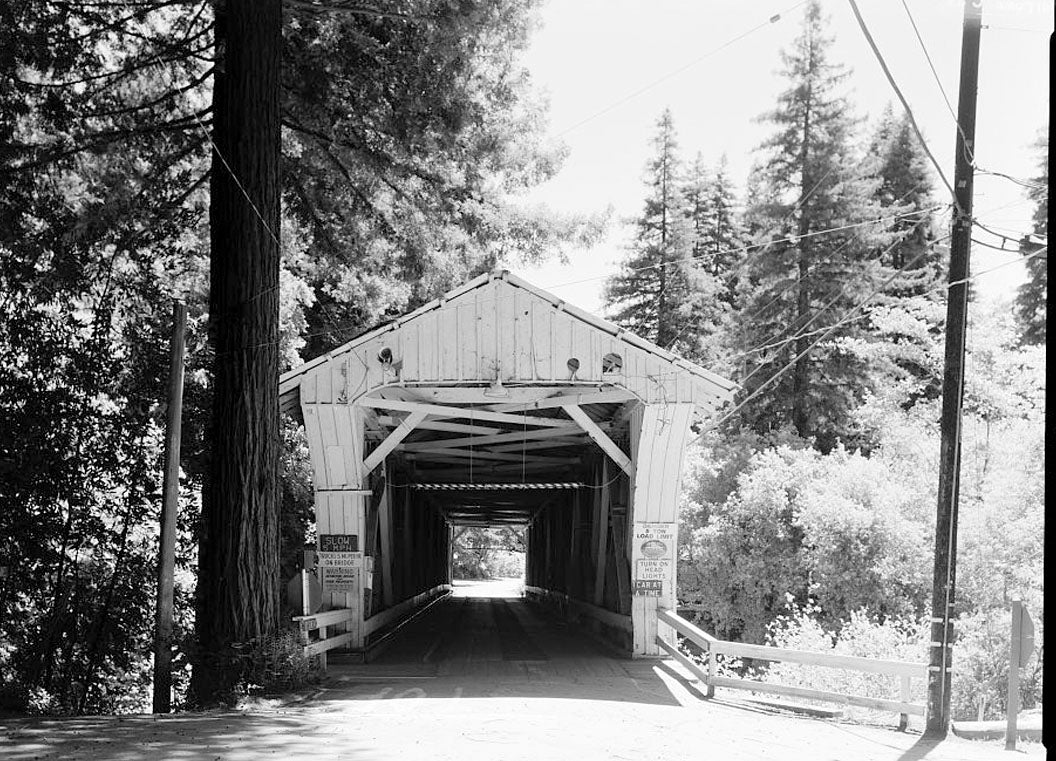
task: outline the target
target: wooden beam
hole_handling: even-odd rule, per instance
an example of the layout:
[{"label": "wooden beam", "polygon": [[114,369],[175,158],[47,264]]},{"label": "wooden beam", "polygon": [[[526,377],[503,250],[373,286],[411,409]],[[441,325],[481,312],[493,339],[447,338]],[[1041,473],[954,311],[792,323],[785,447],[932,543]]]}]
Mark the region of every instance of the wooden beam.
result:
[{"label": "wooden beam", "polygon": [[574,431],[558,428],[546,428],[500,433],[493,435],[461,437],[403,444],[400,449],[407,452],[424,451],[438,447],[448,448],[466,445],[479,445],[541,440],[581,435],[579,431]]},{"label": "wooden beam", "polygon": [[634,465],[628,457],[588,415],[579,407],[575,405],[563,405],[562,408],[629,476],[634,477]]},{"label": "wooden beam", "polygon": [[602,607],[604,602],[604,594],[605,572],[607,565],[607,551],[609,532],[609,503],[610,497],[608,460],[603,458],[600,470],[601,488],[594,492],[596,496],[594,536],[595,542],[595,580],[593,590],[593,600],[595,606]]},{"label": "wooden beam", "polygon": [[554,396],[534,401],[524,402],[513,402],[490,405],[487,409],[499,412],[507,412],[537,409],[545,409],[561,407],[568,404],[578,405],[600,403],[618,403],[638,399],[633,393],[623,390],[614,390],[600,391],[575,389],[563,391]]},{"label": "wooden beam", "polygon": [[395,602],[393,583],[395,558],[393,552],[391,487],[387,478],[386,484],[382,493],[378,508],[378,519],[381,544],[381,568],[376,570],[380,570],[382,585],[382,597],[385,608],[391,607]]},{"label": "wooden beam", "polygon": [[[489,482],[520,483],[522,466],[518,465],[506,464],[508,465],[491,465],[473,469],[474,481],[481,482],[485,480]],[[461,482],[468,482],[468,469],[464,460],[448,464],[462,464],[463,467],[458,467],[419,469],[418,474],[418,483],[430,483],[449,480]],[[543,480],[537,477],[540,471],[546,473],[555,471],[554,465],[535,465],[529,464],[524,467],[524,472],[532,474],[535,480]],[[563,474],[558,477],[545,479],[549,481],[570,481],[578,479],[566,478]]]},{"label": "wooden beam", "polygon": [[385,457],[397,447],[410,432],[425,419],[428,413],[415,411],[399,423],[396,429],[365,458],[362,466],[361,475],[363,479],[375,468],[384,461]]},{"label": "wooden beam", "polygon": [[514,463],[529,462],[552,464],[575,464],[581,462],[579,457],[553,457],[529,455],[524,456],[512,454],[496,453],[466,449],[437,449],[424,452],[408,453],[405,457],[410,461],[419,461],[432,460],[439,457],[448,458],[474,459]]},{"label": "wooden beam", "polygon": [[512,444],[500,446],[489,446],[484,448],[484,451],[495,452],[514,452],[580,445],[587,443],[587,437],[585,434],[580,438],[564,437],[542,441],[532,442],[531,441],[520,444]]},{"label": "wooden beam", "polygon": [[519,426],[526,425],[562,428],[573,427],[573,423],[567,420],[501,413],[431,404],[426,404],[396,400],[387,400],[368,397],[360,397],[355,404],[368,407],[411,412],[419,412],[440,417],[480,420],[490,422],[497,422]]},{"label": "wooden beam", "polygon": [[554,388],[542,386],[518,387],[504,387],[504,391],[508,396],[496,397],[489,386],[468,387],[464,386],[449,386],[445,387],[427,386],[420,387],[406,386],[407,395],[403,398],[429,403],[454,404],[486,404],[531,402],[548,396],[554,392]]},{"label": "wooden beam", "polygon": [[[461,424],[435,420],[427,420],[417,425],[418,429],[470,434],[498,434],[503,432],[504,428],[499,428],[466,424]],[[403,418],[387,415],[380,415],[377,421],[382,425],[393,427],[398,426]]]}]

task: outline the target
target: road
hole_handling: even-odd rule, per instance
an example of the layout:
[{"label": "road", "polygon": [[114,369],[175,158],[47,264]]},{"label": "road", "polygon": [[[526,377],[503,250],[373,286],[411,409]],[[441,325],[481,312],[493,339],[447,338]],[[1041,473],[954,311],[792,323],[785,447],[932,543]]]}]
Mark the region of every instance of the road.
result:
[{"label": "road", "polygon": [[[486,761],[550,759],[642,761],[796,759],[815,761],[1008,761],[1002,742],[971,742],[952,737],[941,743],[928,742],[915,733],[900,733],[891,728],[857,725],[774,712],[722,694],[708,702],[670,661],[619,658],[570,628],[543,618],[520,598],[513,584],[460,585],[453,596],[414,622],[371,665],[332,663],[327,682],[297,703],[250,711],[148,716],[0,721],[0,756],[9,761],[54,761],[69,759],[92,761],[253,761],[260,759]],[[1024,744],[1027,757],[1044,757],[1041,745]]]}]

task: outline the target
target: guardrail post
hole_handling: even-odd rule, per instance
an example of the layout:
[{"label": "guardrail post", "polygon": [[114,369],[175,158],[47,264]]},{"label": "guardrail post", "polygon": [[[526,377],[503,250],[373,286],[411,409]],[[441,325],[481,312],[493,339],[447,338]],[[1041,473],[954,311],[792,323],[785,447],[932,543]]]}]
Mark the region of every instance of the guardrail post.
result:
[{"label": "guardrail post", "polygon": [[[911,678],[907,675],[900,676],[900,700],[904,703],[909,703],[911,698]],[[898,727],[899,731],[905,731],[908,727],[909,715],[901,712]]]},{"label": "guardrail post", "polygon": [[710,646],[707,649],[707,657],[708,679],[706,694],[706,698],[713,698],[715,694],[714,680],[716,676],[716,654]]},{"label": "guardrail post", "polygon": [[[328,651],[324,649],[319,653],[320,661],[320,666],[323,671],[325,671],[327,667]],[[324,625],[318,628],[319,636],[320,641],[326,640],[328,636],[327,632],[328,626]]]}]

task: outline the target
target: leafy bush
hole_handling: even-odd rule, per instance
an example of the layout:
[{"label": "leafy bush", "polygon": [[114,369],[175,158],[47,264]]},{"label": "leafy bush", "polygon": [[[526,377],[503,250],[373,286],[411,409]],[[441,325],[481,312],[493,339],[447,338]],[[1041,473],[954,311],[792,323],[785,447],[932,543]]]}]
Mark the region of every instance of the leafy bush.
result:
[{"label": "leafy bush", "polygon": [[[951,709],[954,720],[1001,719],[1006,716],[1011,632],[1011,615],[1008,608],[992,608],[960,616],[955,626],[956,637],[953,658],[953,681],[951,697]],[[1043,651],[1040,646],[1043,624],[1040,611],[1031,611],[1036,627],[1035,636],[1039,644],[1021,672],[1020,691],[1020,709],[1024,710],[1039,707],[1042,701],[1043,673]]]},{"label": "leafy bush", "polygon": [[[864,609],[855,610],[839,630],[825,630],[817,619],[820,609],[814,604],[797,605],[790,599],[786,613],[778,616],[768,630],[767,643],[779,647],[889,660],[895,660],[925,663],[928,657],[929,630],[927,618],[915,619],[890,616],[882,619],[871,615]],[[789,663],[775,663],[761,671],[767,681],[860,696],[900,700],[899,678],[842,669]],[[924,679],[913,679],[911,685],[911,702],[925,702],[927,686]]]},{"label": "leafy bush", "polygon": [[299,688],[312,681],[318,674],[317,662],[305,655],[297,630],[287,629],[272,635],[236,647],[242,668],[242,689],[248,694],[268,694]]}]

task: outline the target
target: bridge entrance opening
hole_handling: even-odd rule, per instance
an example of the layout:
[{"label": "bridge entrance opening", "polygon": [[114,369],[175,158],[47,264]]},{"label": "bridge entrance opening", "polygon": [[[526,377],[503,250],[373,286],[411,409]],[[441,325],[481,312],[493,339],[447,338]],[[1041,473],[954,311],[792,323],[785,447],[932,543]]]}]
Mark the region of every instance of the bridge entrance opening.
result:
[{"label": "bridge entrance opening", "polygon": [[525,579],[525,556],[526,524],[489,525],[472,523],[468,524],[453,524],[450,528],[451,559],[450,576],[454,594],[458,596],[491,596],[494,592],[504,597],[522,597]]}]

